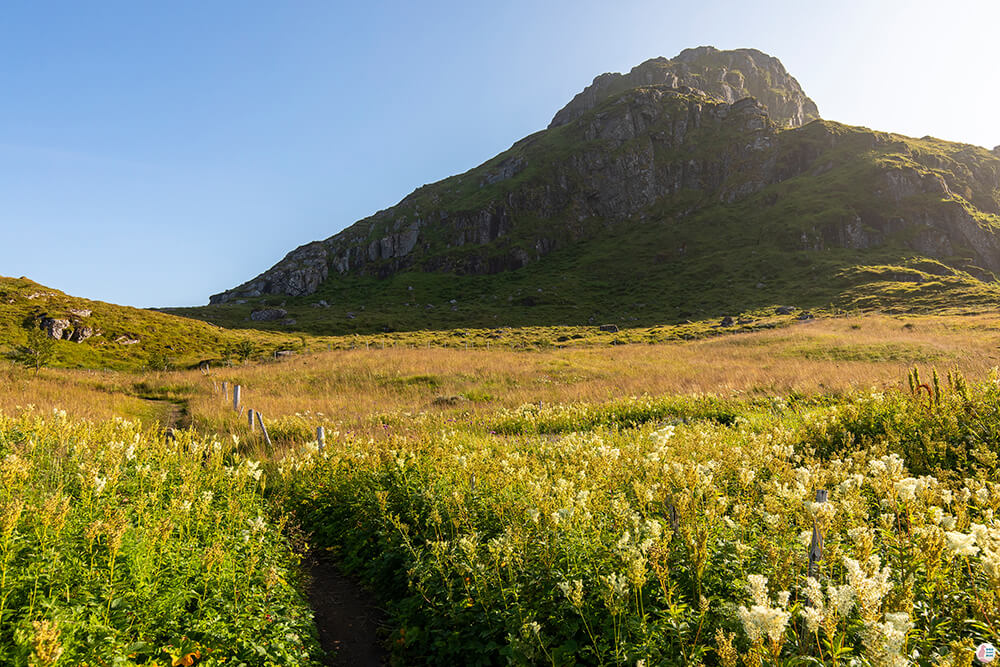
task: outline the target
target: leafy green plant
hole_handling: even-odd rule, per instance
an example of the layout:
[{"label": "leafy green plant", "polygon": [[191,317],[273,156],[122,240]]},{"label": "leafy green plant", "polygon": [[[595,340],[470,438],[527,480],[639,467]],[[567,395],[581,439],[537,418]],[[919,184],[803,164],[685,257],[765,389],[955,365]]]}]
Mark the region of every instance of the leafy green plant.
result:
[{"label": "leafy green plant", "polygon": [[45,331],[36,326],[29,326],[26,331],[26,338],[25,342],[15,345],[7,356],[14,362],[34,369],[36,375],[40,369],[52,360],[55,350],[55,340],[48,335]]}]

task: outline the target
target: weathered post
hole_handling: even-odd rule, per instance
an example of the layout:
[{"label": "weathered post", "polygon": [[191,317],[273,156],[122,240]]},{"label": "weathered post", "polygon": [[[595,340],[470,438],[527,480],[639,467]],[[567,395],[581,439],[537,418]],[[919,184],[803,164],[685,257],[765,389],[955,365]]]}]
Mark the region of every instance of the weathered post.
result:
[{"label": "weathered post", "polygon": [[228,382],[223,380],[222,385],[222,393],[224,400],[228,399]]},{"label": "weathered post", "polygon": [[255,431],[255,427],[254,418],[255,412],[252,408],[247,410],[249,431],[252,435]]},{"label": "weathered post", "polygon": [[[818,523],[814,517],[812,538],[809,550],[809,555],[808,576],[815,577],[818,570],[818,563],[822,558],[823,540],[823,536],[819,529]],[[820,489],[816,491],[816,503],[826,503],[828,496],[828,491],[824,489]]]},{"label": "weathered post", "polygon": [[259,411],[255,411],[256,417],[262,433],[264,437],[266,443],[270,448],[272,444],[261,414]]},{"label": "weathered post", "polygon": [[233,410],[239,412],[241,393],[241,385],[234,385],[233,390]]},{"label": "weathered post", "polygon": [[316,434],[318,446],[319,451],[322,452],[325,446],[325,428],[322,426],[318,426],[316,430]]}]

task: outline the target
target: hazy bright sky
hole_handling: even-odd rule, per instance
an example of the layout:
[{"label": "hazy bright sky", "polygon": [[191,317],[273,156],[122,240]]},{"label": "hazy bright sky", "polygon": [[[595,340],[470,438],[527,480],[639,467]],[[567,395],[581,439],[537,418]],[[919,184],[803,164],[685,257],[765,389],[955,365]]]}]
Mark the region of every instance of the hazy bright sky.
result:
[{"label": "hazy bright sky", "polygon": [[417,187],[476,166],[531,132],[544,128],[554,113],[601,72],[624,71],[653,56],[673,56],[688,46],[754,47],[778,57],[817,104],[824,118],[917,136],[928,135],[991,147],[1000,144],[1000,79],[997,75],[1000,0],[844,0],[833,2],[522,0],[495,2],[172,0],[168,2],[5,0],[0,15],[0,275],[27,277],[78,296],[140,306],[194,305],[257,275],[300,244],[328,237],[359,219],[392,205]]}]

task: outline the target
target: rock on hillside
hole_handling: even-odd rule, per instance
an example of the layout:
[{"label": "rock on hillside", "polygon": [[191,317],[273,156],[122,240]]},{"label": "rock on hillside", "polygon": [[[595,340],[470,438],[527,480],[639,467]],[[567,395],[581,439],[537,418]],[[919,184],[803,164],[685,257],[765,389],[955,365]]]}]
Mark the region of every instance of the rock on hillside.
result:
[{"label": "rock on hillside", "polygon": [[635,67],[628,74],[608,73],[596,77],[592,83],[555,115],[549,127],[555,127],[575,120],[609,96],[634,88],[652,85],[665,85],[675,88],[686,87],[731,103],[747,97],[754,97],[764,106],[772,120],[781,127],[798,127],[820,117],[816,104],[805,94],[797,81],[786,70],[778,59],[754,49],[742,49],[721,51],[709,45],[683,51],[673,59],[661,57],[649,60]]}]

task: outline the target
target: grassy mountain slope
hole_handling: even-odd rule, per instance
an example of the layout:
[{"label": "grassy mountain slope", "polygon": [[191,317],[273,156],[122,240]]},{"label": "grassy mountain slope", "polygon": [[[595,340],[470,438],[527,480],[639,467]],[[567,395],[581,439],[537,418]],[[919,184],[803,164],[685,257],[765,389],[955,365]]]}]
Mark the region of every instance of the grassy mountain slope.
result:
[{"label": "grassy mountain slope", "polygon": [[227,347],[248,341],[260,354],[273,349],[297,347],[301,344],[297,336],[256,331],[232,331],[199,321],[147,310],[122,306],[70,296],[22,277],[17,279],[0,276],[0,356],[25,341],[28,327],[38,327],[43,317],[62,319],[89,327],[95,332],[93,336],[81,342],[56,340],[52,365],[68,367],[102,368],[126,370],[166,364],[180,367],[193,365],[203,360],[220,358]]},{"label": "grassy mountain slope", "polygon": [[[571,105],[573,113],[474,169],[416,190],[395,206],[360,221],[332,237],[300,247],[256,278],[212,298],[208,308],[172,311],[230,326],[250,326],[249,313],[265,305],[282,304],[298,329],[330,334],[435,328],[613,323],[639,326],[742,313],[786,303],[806,308],[979,309],[996,305],[1000,263],[1000,152],[928,138],[917,139],[818,119],[796,128],[752,98],[728,101],[691,87],[641,84],[623,91],[620,86],[645,78],[634,73],[605,85],[599,80]],[[730,76],[730,69],[713,70],[710,62],[728,63],[734,54],[713,51],[700,77]]]},{"label": "grassy mountain slope", "polygon": [[[283,304],[302,330],[329,334],[431,328],[613,323],[623,326],[643,326],[748,312],[780,304],[848,309],[983,310],[1000,304],[1000,286],[975,249],[948,239],[949,230],[923,218],[969,214],[988,235],[1000,226],[995,191],[987,192],[974,175],[1000,162],[984,149],[931,139],[914,139],[820,120],[802,128],[778,132],[766,158],[758,161],[796,175],[768,184],[742,200],[720,201],[718,190],[683,189],[622,220],[587,219],[570,224],[526,216],[501,240],[472,247],[430,244],[418,265],[390,272],[396,258],[370,264],[362,272],[333,276],[309,296],[270,295],[201,308],[173,311],[231,326],[251,326],[248,313],[264,304]],[[523,182],[546,188],[557,176],[560,153],[573,153],[570,125],[524,141],[479,168],[417,191],[400,205],[409,212],[423,210],[452,192],[448,204],[458,210],[473,210],[510,197]],[[517,269],[477,275],[432,270],[434,266],[458,263],[463,254],[508,256],[532,247],[542,237],[556,249]],[[898,198],[879,191],[880,184],[899,174],[920,183],[922,178],[945,184],[947,191],[923,192],[918,189]],[[504,163],[518,158],[536,166],[507,181],[478,188],[467,188]],[[737,140],[705,131],[696,141],[700,160],[709,163],[712,149],[722,153]],[[923,237],[949,243],[951,254],[934,258],[919,250]],[[738,189],[741,181],[761,178],[750,166],[720,188]],[[368,234],[375,239],[386,230],[375,229]]]}]

